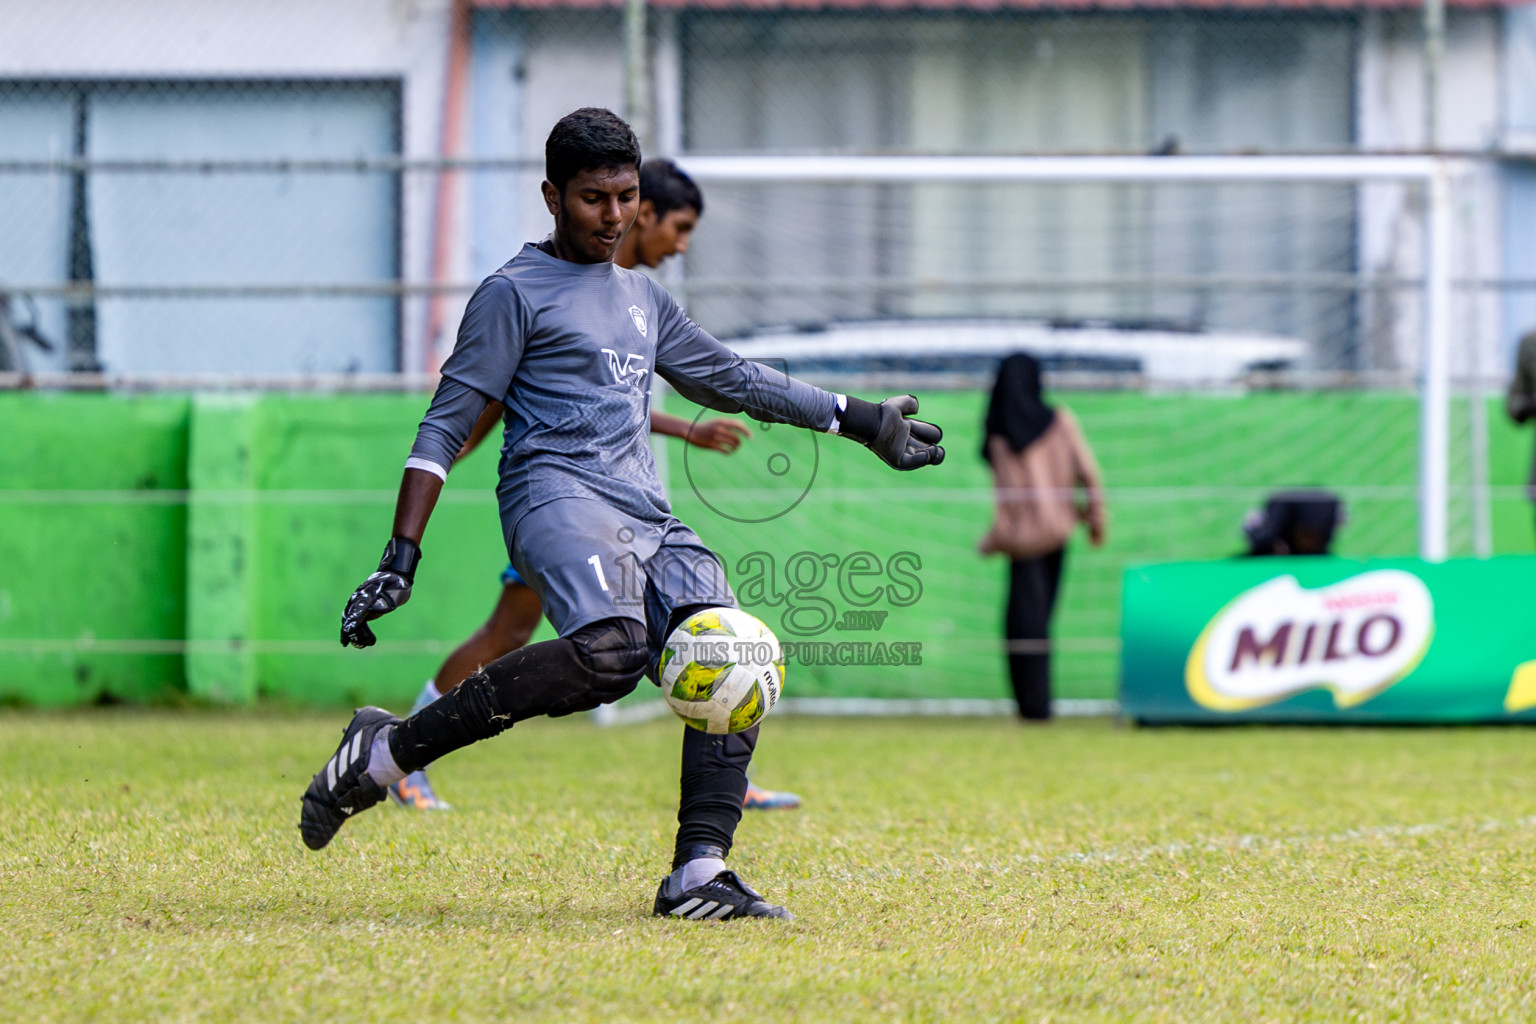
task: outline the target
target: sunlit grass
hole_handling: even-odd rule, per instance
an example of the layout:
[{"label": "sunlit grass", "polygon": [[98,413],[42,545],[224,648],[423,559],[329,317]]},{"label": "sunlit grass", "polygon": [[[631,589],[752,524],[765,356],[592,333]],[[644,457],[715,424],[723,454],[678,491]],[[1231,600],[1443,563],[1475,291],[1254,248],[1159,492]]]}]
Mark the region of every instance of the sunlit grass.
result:
[{"label": "sunlit grass", "polygon": [[305,852],[294,828],[300,790],[331,750],[346,715],[99,712],[0,715],[0,762],[8,786],[0,822],[0,982],[6,1019],[248,1020],[1254,1020],[1531,1019],[1536,1003],[1528,967],[1536,958],[1536,798],[1530,790],[1536,747],[1526,730],[1129,730],[1089,721],[1025,729],[1006,721],[769,721],[755,775],[807,798],[802,811],[749,814],[732,864],[799,921],[695,924],[649,917],[656,882],[669,866],[680,726],[671,722],[601,731],[582,721],[533,723],[446,760],[434,774],[456,811],[432,817],[385,807],[357,819],[321,854]]}]

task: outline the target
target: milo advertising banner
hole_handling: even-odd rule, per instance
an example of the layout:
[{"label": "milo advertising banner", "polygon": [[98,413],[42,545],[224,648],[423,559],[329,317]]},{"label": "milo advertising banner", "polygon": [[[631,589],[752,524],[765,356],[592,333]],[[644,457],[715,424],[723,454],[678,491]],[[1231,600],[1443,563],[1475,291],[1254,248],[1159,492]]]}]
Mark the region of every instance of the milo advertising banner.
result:
[{"label": "milo advertising banner", "polygon": [[1127,718],[1150,723],[1247,721],[1420,723],[1536,720],[1536,556],[1429,563],[1411,559],[1358,562],[1332,558],[1260,558],[1136,567],[1126,571],[1123,603],[1121,704]]}]

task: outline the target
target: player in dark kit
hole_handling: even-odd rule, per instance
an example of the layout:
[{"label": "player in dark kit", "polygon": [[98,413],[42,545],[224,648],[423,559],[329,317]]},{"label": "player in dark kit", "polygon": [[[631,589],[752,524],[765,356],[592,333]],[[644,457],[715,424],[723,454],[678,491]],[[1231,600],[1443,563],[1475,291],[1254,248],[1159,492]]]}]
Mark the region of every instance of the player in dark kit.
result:
[{"label": "player in dark kit", "polygon": [[[634,225],[625,234],[613,262],[623,268],[658,268],[668,257],[684,254],[704,209],[703,195],[693,180],[668,160],[646,161],[640,172],[641,197]],[[501,573],[502,590],[489,620],[449,654],[433,678],[426,681],[412,709],[413,713],[438,699],[479,668],[527,644],[544,614],[538,596],[509,564]],[[733,452],[751,432],[731,419],[714,419],[696,423],[652,409],[651,432],[677,437],[693,445],[725,453]],[[438,796],[424,769],[418,769],[388,788],[391,797],[399,804],[421,810],[447,810],[450,806]],[[801,800],[796,794],[764,788],[749,781],[743,807],[761,810],[797,808]],[[457,458],[463,458],[503,422],[504,407],[498,400],[489,403]]]},{"label": "player in dark kit", "polygon": [[[368,622],[406,603],[421,555],[419,543],[453,460],[488,401],[501,400],[508,413],[498,492],[504,536],[512,563],[538,594],[559,638],[523,647],[476,672],[439,700],[403,720],[379,708],[360,708],[303,796],[299,829],[310,849],[324,848],[347,818],[380,802],[390,784],[451,752],[539,715],[561,716],[619,700],[654,670],[663,642],[675,624],[703,607],[736,605],[717,558],[669,510],[647,445],[648,372],[660,373],[682,396],[711,409],[848,436],[900,470],[941,463],[940,429],[916,419],[917,399],[905,395],[876,404],[819,389],[736,355],[688,319],[660,284],[612,263],[639,203],[639,146],[627,124],[607,110],[583,108],[559,120],[546,143],[546,179],[541,188],[556,229],[546,242],[529,245],[481,285],[467,306],[456,343],[406,464],[390,539],[377,570],[354,593],[343,614],[341,642],[365,648],[376,641]],[[741,817],[746,773],[759,730],[719,736],[684,727],[680,805],[672,871],[657,888],[654,913],[692,918],[789,917],[789,911],[767,902],[724,865]]]}]

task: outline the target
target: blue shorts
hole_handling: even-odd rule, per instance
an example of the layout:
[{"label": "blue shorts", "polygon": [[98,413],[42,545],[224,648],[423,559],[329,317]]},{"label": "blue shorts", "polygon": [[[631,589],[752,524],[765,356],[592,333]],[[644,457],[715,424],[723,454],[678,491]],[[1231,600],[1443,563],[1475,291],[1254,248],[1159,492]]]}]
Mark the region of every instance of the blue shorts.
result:
[{"label": "blue shorts", "polygon": [[500,580],[503,586],[521,585],[527,586],[526,582],[513,566],[509,563],[500,575]]}]

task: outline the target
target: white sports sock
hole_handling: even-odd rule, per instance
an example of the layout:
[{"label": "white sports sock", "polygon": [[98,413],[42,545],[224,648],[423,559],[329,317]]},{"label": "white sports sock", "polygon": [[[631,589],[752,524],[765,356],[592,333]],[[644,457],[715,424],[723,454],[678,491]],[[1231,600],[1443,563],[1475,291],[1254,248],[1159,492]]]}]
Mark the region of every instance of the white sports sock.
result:
[{"label": "white sports sock", "polygon": [[372,779],[381,787],[387,787],[404,778],[408,774],[399,768],[390,751],[389,740],[394,730],[394,726],[387,726],[378,730],[371,744],[367,772]]},{"label": "white sports sock", "polygon": [[725,861],[719,858],[696,858],[689,861],[677,870],[680,890],[685,891],[707,882],[725,869]]},{"label": "white sports sock", "polygon": [[435,679],[428,679],[416,699],[411,710],[412,714],[426,707],[440,699],[442,694],[436,686]]}]

